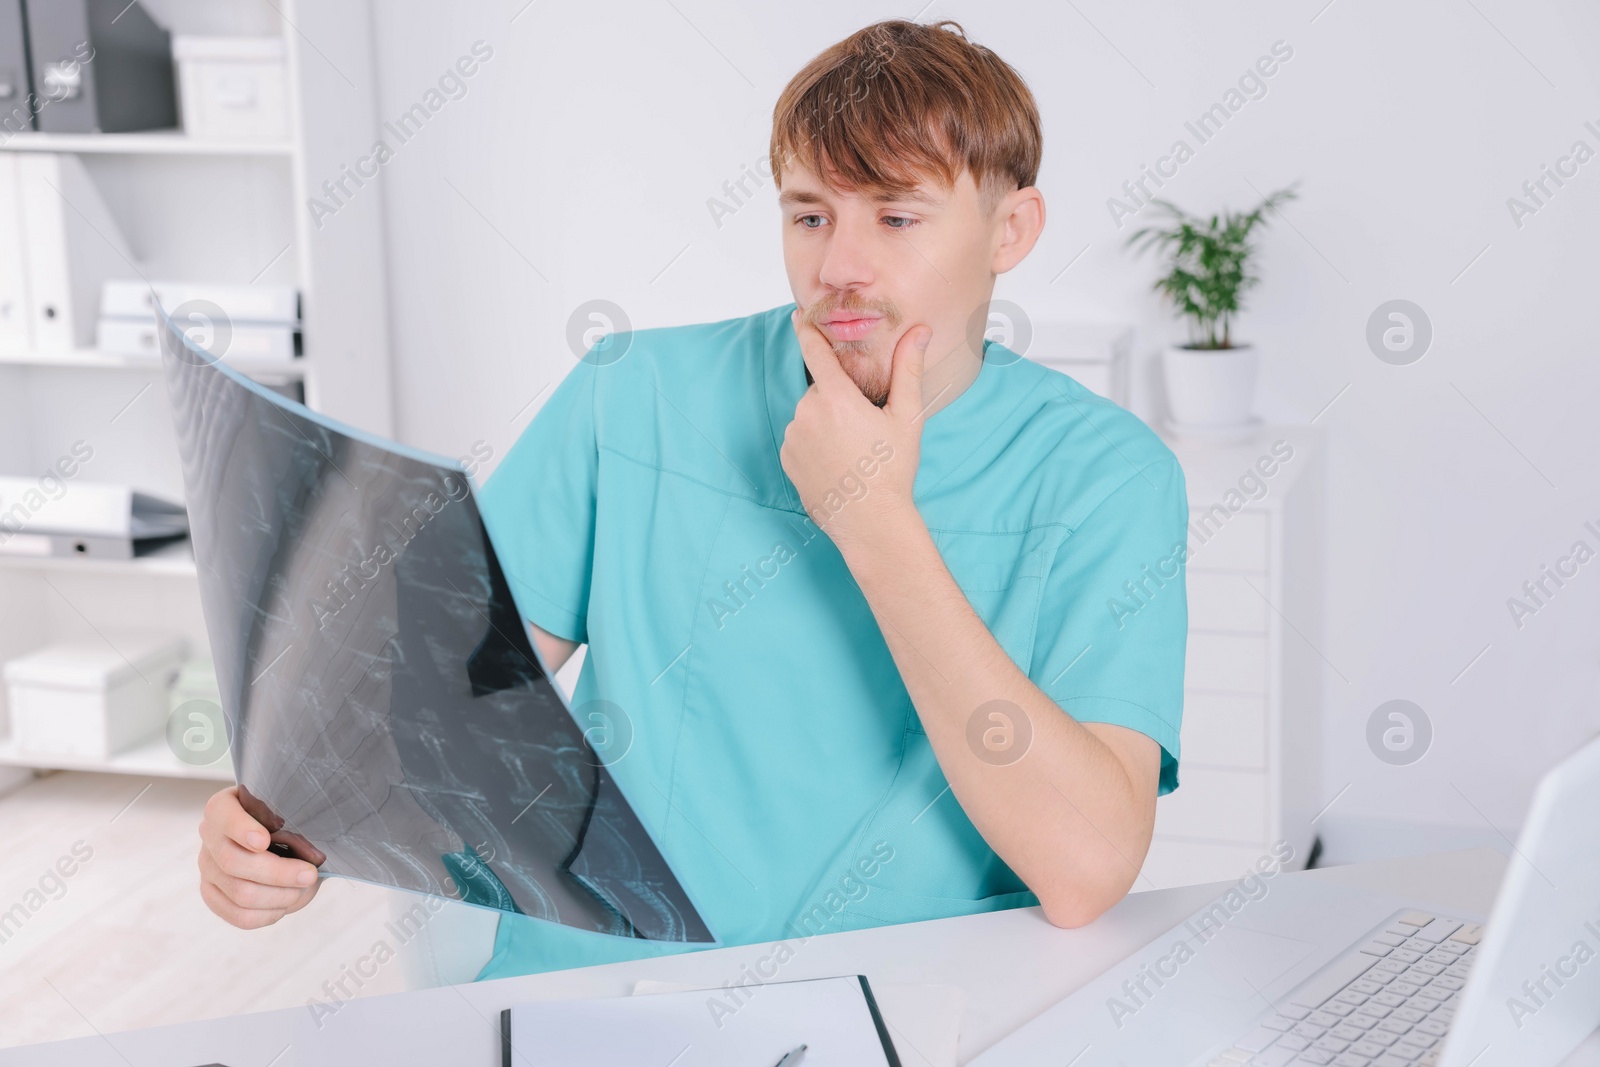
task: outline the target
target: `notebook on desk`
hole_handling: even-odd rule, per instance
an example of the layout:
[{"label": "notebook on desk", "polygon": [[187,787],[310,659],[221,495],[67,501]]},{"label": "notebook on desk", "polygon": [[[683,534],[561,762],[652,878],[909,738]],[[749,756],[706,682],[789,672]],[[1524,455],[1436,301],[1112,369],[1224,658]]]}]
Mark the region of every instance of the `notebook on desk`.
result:
[{"label": "notebook on desk", "polygon": [[592,1067],[633,1067],[640,1064],[670,1064],[674,1067],[771,1067],[800,1045],[807,1046],[798,1067],[902,1067],[866,976],[856,975],[739,987],[572,1001],[539,1001],[516,1006],[501,1012],[502,1064],[574,1063]]}]

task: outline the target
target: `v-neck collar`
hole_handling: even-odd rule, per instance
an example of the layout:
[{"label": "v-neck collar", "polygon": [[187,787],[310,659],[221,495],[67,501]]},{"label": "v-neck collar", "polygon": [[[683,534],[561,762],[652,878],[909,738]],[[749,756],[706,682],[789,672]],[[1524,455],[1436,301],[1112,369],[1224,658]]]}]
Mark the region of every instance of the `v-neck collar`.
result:
[{"label": "v-neck collar", "polygon": [[[777,455],[797,404],[807,389],[806,368],[789,318],[796,305],[792,302],[768,312],[767,330],[763,331],[762,372],[774,461],[781,478],[783,505],[798,512],[804,510],[793,485],[783,471]],[[986,339],[980,371],[957,397],[924,419],[921,466],[936,467],[948,457],[950,439],[962,437],[972,413],[982,408],[985,397],[998,388],[1005,366],[1018,358],[996,342]]]}]

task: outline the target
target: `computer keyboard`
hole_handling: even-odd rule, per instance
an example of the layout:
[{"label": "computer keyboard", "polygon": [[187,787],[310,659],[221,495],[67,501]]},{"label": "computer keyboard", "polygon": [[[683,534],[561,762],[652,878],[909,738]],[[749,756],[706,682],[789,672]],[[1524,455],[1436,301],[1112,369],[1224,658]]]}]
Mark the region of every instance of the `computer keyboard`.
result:
[{"label": "computer keyboard", "polygon": [[1314,1065],[1321,1067],[1426,1067],[1436,1061],[1484,930],[1481,925],[1416,911],[1399,912],[1382,930],[1327,965],[1259,1021],[1257,1027],[1208,1062],[1211,1067]]}]

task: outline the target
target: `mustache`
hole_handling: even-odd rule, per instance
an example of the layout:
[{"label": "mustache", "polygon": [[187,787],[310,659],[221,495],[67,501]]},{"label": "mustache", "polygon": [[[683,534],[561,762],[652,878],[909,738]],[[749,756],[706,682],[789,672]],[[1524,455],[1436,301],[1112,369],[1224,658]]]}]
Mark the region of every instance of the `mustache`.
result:
[{"label": "mustache", "polygon": [[802,320],[810,325],[820,327],[830,316],[839,311],[864,315],[876,315],[884,318],[891,332],[900,326],[902,317],[894,303],[888,299],[868,300],[848,291],[842,294],[831,294],[820,297],[811,304],[802,309]]}]

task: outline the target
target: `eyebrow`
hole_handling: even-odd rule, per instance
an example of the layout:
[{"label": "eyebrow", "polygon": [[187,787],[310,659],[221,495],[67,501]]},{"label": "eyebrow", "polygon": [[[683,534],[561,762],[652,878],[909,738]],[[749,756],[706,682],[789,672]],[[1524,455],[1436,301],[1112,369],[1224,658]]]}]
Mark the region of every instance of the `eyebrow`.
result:
[{"label": "eyebrow", "polygon": [[[915,202],[937,207],[944,205],[944,200],[916,189],[899,193],[881,192],[869,194],[869,199],[876,203]],[[779,194],[778,201],[781,206],[820,205],[826,203],[826,199],[823,195],[807,190],[788,190]]]}]

